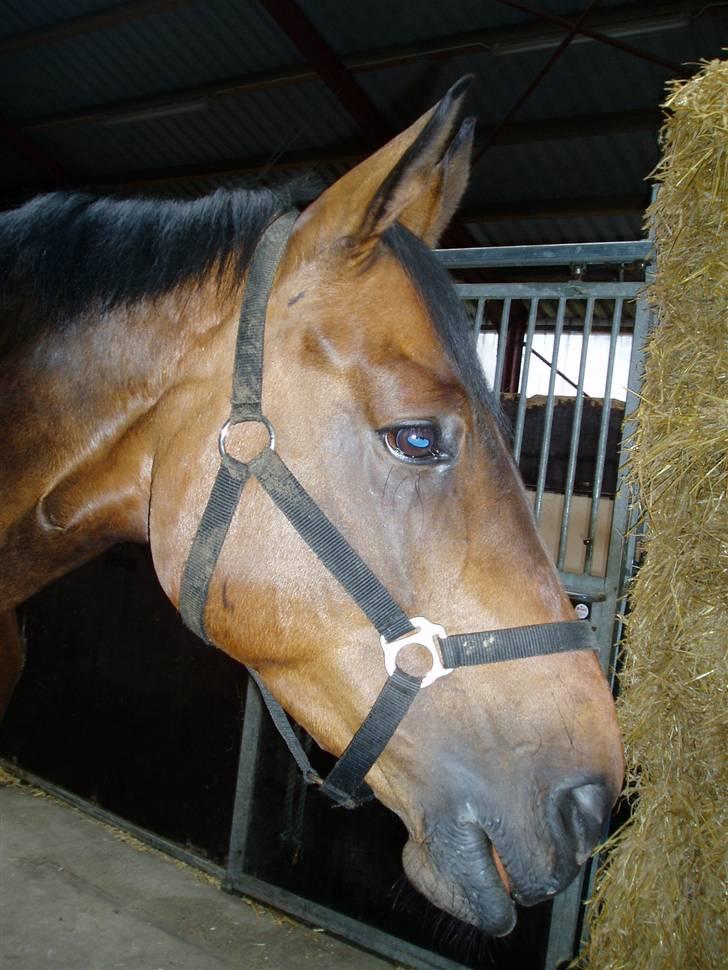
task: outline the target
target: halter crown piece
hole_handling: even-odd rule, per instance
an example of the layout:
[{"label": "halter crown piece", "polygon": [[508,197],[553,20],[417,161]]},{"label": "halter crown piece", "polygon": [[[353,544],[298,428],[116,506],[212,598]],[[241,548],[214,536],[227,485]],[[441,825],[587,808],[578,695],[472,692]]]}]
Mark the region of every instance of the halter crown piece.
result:
[{"label": "halter crown piece", "polygon": [[[486,664],[575,650],[597,649],[593,633],[587,621],[575,620],[448,636],[443,628],[421,617],[408,618],[396,601],[300,484],[275,450],[275,431],[261,411],[264,331],[267,306],[275,275],[298,213],[290,210],[277,218],[263,234],[252,257],[240,315],[235,355],[230,416],[221,429],[218,444],[222,460],[183,571],[180,593],[180,611],[187,626],[208,643],[204,617],[210,582],[223,544],[246,482],[252,474],[318,557],[378,630],[388,678],[365,719],[325,780],[313,769],[286,715],[254,670],[249,670],[276,725],[307,782],[313,784],[344,808],[353,808],[374,797],[364,780],[420,691],[458,667]],[[248,422],[262,423],[269,432],[269,444],[247,464],[237,460],[226,452],[226,435],[232,426]],[[433,665],[423,677],[412,676],[396,666],[398,651],[413,643],[428,649]]]}]

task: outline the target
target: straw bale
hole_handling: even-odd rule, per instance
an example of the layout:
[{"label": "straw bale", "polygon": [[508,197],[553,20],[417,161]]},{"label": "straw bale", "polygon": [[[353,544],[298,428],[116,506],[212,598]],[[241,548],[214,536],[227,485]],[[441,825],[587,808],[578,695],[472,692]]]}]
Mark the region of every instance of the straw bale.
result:
[{"label": "straw bale", "polygon": [[644,382],[630,458],[630,476],[638,488],[646,533],[644,562],[632,587],[618,706],[628,758],[627,793],[633,804],[632,818],[610,841],[610,853],[597,879],[588,945],[577,966],[598,970],[712,970],[728,966],[726,894],[727,728],[725,701],[728,637],[728,118],[728,62],[711,61],[690,81],[673,83],[666,105],[669,114],[662,134],[664,155],[655,173],[661,187],[648,215],[656,237],[656,275],[649,294],[659,321],[648,340]]}]

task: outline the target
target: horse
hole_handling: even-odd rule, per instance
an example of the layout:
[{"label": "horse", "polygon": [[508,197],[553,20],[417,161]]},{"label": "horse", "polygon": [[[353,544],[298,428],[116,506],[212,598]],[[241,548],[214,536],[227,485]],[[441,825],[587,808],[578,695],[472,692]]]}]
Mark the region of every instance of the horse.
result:
[{"label": "horse", "polygon": [[[294,214],[282,191],[225,189],[195,200],[107,198],[65,190],[38,197],[0,219],[3,287],[0,354],[2,433],[0,536],[0,686],[6,703],[23,666],[23,645],[14,610],[42,586],[122,540],[150,544],[158,581],[173,604],[180,607],[191,554],[222,459],[242,468],[253,456],[274,451],[350,550],[355,550],[406,617],[432,616],[430,641],[395,634],[396,657],[383,656],[369,618],[288,515],[282,515],[259,473],[241,487],[199,607],[206,640],[247,666],[273,700],[335,757],[347,751],[393,676],[418,686],[359,780],[404,822],[409,836],[402,857],[407,878],[436,906],[496,937],[512,931],[517,908],[550,898],[569,884],[599,839],[621,786],[624,763],[612,694],[593,649],[560,645],[576,617],[542,542],[508,445],[497,404],[475,354],[464,310],[431,250],[456,212],[469,176],[474,121],[461,115],[467,82],[460,81],[427,113]],[[290,223],[269,276],[259,347],[263,398],[254,419],[229,422],[231,388],[241,305],[252,290],[256,255],[270,227],[285,215]],[[438,645],[447,631],[504,630],[550,630],[551,648],[485,665],[445,667]],[[422,675],[439,666],[425,688]]]}]

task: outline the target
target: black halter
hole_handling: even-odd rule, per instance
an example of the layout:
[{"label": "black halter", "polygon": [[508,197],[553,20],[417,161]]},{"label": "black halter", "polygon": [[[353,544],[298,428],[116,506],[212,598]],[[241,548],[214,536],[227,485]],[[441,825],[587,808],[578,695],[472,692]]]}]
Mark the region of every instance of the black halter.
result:
[{"label": "black halter", "polygon": [[[204,615],[210,581],[245,484],[252,474],[303,538],[379,631],[388,678],[371,710],[328,776],[323,780],[312,767],[284,712],[254,671],[250,671],[277,726],[308,783],[313,783],[339,804],[350,809],[373,797],[364,779],[394,733],[419,691],[457,667],[485,664],[574,650],[597,649],[589,623],[575,620],[450,636],[440,627],[420,617],[408,618],[379,580],[315,503],[275,451],[275,432],[261,411],[264,330],[268,299],[279,264],[298,213],[289,211],[276,219],[263,234],[252,257],[240,315],[234,364],[231,412],[219,435],[220,466],[185,566],[180,589],[180,610],[185,623],[207,642]],[[269,432],[269,445],[246,464],[226,453],[226,437],[231,426],[248,422],[262,423]],[[423,677],[414,677],[397,667],[396,656],[403,647],[414,643],[428,648],[433,666]]]}]

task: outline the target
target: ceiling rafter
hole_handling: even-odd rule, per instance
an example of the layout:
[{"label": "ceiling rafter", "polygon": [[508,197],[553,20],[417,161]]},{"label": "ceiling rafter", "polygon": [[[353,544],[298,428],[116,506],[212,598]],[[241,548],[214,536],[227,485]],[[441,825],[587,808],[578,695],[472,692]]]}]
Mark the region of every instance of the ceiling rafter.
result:
[{"label": "ceiling rafter", "polygon": [[[267,156],[252,156],[216,160],[212,162],[183,165],[143,171],[75,177],[65,176],[64,183],[110,190],[144,190],[159,185],[227,178],[242,178],[259,174],[263,170],[270,174],[301,171],[325,166],[347,168],[361,161],[368,153],[368,147],[362,143],[341,143],[312,150],[290,152],[272,164]],[[662,122],[662,114],[658,109],[651,108],[626,112],[606,113],[558,117],[523,123],[513,123],[501,129],[495,140],[495,145],[514,145],[572,138],[601,137],[638,131],[657,132]],[[495,130],[495,126],[478,126],[475,139],[476,147],[487,140]],[[43,186],[28,185],[24,194],[30,194]]]},{"label": "ceiling rafter", "polygon": [[0,40],[0,55],[13,54],[24,50],[37,48],[83,34],[93,32],[184,6],[188,6],[195,0],[129,0],[129,2],[118,3],[104,9],[70,18],[27,30]]},{"label": "ceiling rafter", "polygon": [[[121,119],[126,115],[141,115],[146,111],[153,113],[207,100],[238,96],[245,93],[304,83],[318,78],[317,72],[308,65],[290,65],[276,69],[232,76],[178,89],[111,102],[86,105],[64,112],[58,112],[16,124],[27,133],[86,124],[100,123]],[[540,43],[557,46],[564,34],[561,26],[546,26],[542,23],[530,21],[525,23],[438,37],[422,43],[390,46],[369,53],[342,57],[339,64],[351,74],[380,70],[422,61],[446,60],[454,56],[506,52],[512,46]],[[679,2],[640,4],[640,23],[647,18],[657,25],[664,18],[690,14],[696,4],[683,0]],[[597,24],[605,29],[627,29],[637,15],[633,3],[590,16],[586,23]],[[146,2],[121,6],[148,7],[157,5]],[[3,44],[11,44],[13,37],[0,42],[0,55],[4,52]],[[591,41],[595,32],[590,30],[583,36]]]},{"label": "ceiling rafter", "polygon": [[388,140],[395,133],[386,117],[356,82],[349,71],[323,37],[292,0],[257,0],[273,18],[278,26],[298,49],[323,82],[356,122],[372,146],[376,146]]},{"label": "ceiling rafter", "polygon": [[578,32],[580,27],[601,0],[592,0],[569,29],[556,49],[529,82],[485,141],[478,148],[473,157],[473,167],[477,164],[488,150],[494,145],[500,132],[508,125],[539,86],[547,75],[564,54]]},{"label": "ceiling rafter", "polygon": [[0,117],[0,140],[12,149],[20,156],[30,162],[42,175],[44,179],[44,184],[60,185],[70,182],[70,177],[63,166],[25,134],[4,118]]},{"label": "ceiling rafter", "polygon": [[[693,72],[685,66],[661,57],[643,49],[636,47],[606,33],[588,28],[589,16],[580,25],[576,32],[580,37],[590,39],[614,48],[642,60],[664,68],[679,76],[689,76]],[[514,0],[496,0],[496,2],[529,15],[541,21],[556,24],[568,30],[573,25],[569,16],[562,17]]]},{"label": "ceiling rafter", "polygon": [[462,212],[463,223],[480,224],[518,220],[539,220],[642,214],[649,204],[649,192],[639,194],[623,194],[611,196],[595,196],[539,200],[535,199],[519,200],[488,205],[481,209]]},{"label": "ceiling rafter", "polygon": [[[293,0],[258,0],[274,18],[277,24],[297,47],[335,97],[339,101],[361,128],[370,148],[377,148],[397,133],[386,117],[358,84],[320,33],[307,19]],[[474,241],[471,236],[457,216],[445,231],[443,238],[449,246],[468,245]]]}]

